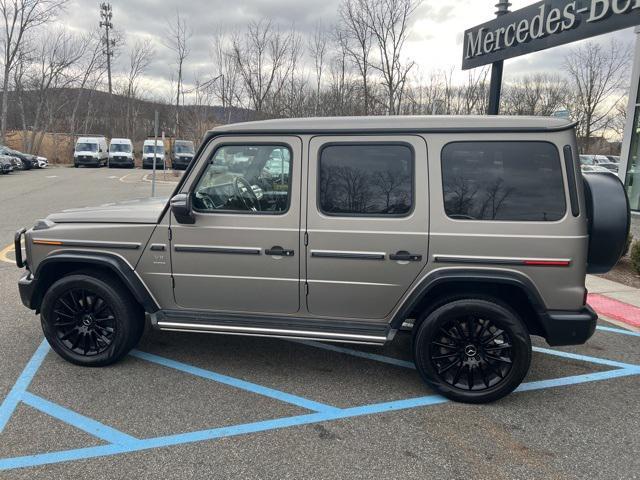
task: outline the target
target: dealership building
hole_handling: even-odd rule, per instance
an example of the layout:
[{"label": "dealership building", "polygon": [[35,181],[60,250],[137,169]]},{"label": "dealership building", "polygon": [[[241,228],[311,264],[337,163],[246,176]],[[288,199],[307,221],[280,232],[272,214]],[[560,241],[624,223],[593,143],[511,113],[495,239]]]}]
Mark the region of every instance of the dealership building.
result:
[{"label": "dealership building", "polygon": [[629,98],[624,137],[622,147],[621,156],[620,175],[626,186],[631,209],[635,213],[640,215],[640,28],[636,27],[636,41],[631,80]]}]

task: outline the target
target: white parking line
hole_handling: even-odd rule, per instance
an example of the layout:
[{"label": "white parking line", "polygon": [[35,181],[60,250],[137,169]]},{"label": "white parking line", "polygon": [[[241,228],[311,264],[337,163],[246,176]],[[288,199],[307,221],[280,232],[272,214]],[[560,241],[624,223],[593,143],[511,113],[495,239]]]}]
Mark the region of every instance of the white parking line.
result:
[{"label": "white parking line", "polygon": [[55,175],[49,175],[51,176],[46,176],[46,178],[56,178],[59,176]]}]

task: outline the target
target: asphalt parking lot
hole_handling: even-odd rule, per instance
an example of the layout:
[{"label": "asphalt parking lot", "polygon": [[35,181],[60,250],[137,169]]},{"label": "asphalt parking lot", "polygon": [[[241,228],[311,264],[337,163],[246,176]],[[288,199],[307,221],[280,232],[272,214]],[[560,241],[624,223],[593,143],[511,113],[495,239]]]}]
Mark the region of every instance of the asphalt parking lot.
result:
[{"label": "asphalt parking lot", "polygon": [[[530,374],[518,392],[494,404],[479,406],[455,404],[434,395],[422,384],[409,359],[409,336],[403,332],[386,348],[335,345],[267,339],[147,331],[139,348],[118,365],[102,369],[85,369],[62,361],[44,345],[38,318],[20,304],[16,284],[20,272],[11,263],[0,263],[0,479],[110,478],[422,478],[583,478],[640,479],[640,336],[601,321],[600,328],[586,346],[552,349],[537,340]],[[55,210],[148,196],[151,187],[140,170],[50,168],[42,171],[20,172],[0,178],[0,250],[11,243],[14,231]],[[159,183],[158,195],[169,195],[172,185]]]}]

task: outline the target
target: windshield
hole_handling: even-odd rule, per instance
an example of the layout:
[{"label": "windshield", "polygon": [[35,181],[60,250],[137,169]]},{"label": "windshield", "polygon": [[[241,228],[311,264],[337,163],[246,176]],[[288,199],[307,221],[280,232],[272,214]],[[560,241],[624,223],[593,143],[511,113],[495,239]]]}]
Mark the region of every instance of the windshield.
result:
[{"label": "windshield", "polygon": [[110,151],[113,152],[131,152],[131,145],[127,144],[111,144],[110,147]]},{"label": "windshield", "polygon": [[194,152],[194,146],[190,142],[188,143],[179,143],[181,144],[176,143],[175,146],[175,152],[181,154],[179,153],[186,154],[193,154]]},{"label": "windshield", "polygon": [[78,143],[76,146],[76,151],[84,151],[97,152],[98,150],[98,145],[95,143]]},{"label": "windshield", "polygon": [[[154,153],[154,146],[152,145],[144,145],[143,150],[144,154],[150,153]],[[156,153],[160,154],[164,154],[164,147],[161,145],[156,145],[155,152]]]}]

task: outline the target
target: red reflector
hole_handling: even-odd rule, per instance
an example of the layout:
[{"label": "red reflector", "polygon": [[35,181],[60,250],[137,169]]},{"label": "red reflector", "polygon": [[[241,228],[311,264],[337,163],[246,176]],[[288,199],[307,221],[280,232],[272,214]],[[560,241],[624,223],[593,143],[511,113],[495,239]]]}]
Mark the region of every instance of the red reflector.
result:
[{"label": "red reflector", "polygon": [[556,261],[534,260],[526,260],[525,259],[524,264],[530,266],[560,266],[565,267],[570,265],[570,261]]}]

